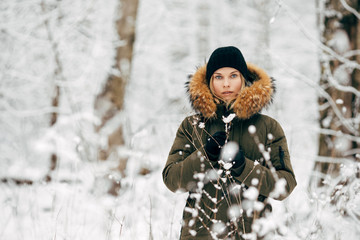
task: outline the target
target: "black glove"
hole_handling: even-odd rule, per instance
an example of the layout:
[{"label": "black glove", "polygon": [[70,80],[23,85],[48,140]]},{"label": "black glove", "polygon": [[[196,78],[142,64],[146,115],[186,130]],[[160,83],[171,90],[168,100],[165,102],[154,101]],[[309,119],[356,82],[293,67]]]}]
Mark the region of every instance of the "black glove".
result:
[{"label": "black glove", "polygon": [[236,154],[232,163],[233,163],[232,169],[231,172],[233,176],[240,176],[243,171],[245,167],[245,157],[244,153],[242,149],[239,149],[238,153]]},{"label": "black glove", "polygon": [[226,139],[226,132],[222,131],[218,131],[220,132],[217,132],[208,139],[206,143],[204,148],[208,156],[211,161],[217,161],[219,157],[221,150],[222,146],[224,146]]}]

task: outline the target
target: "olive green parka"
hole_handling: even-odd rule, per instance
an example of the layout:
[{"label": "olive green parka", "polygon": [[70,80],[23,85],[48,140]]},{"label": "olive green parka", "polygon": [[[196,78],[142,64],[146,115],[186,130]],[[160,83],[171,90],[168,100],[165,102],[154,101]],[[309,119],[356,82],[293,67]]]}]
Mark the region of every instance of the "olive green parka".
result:
[{"label": "olive green parka", "polygon": [[[286,138],[280,124],[272,118],[259,113],[270,104],[275,90],[274,81],[261,68],[248,63],[249,76],[254,80],[240,91],[231,108],[215,99],[205,80],[206,66],[200,67],[192,77],[187,86],[190,100],[193,107],[198,114],[186,117],[180,125],[163,171],[163,180],[167,187],[174,192],[180,190],[190,192],[183,213],[183,222],[180,239],[243,239],[244,234],[252,233],[252,224],[268,207],[265,200],[269,197],[279,200],[286,198],[296,186],[296,182],[290,159]],[[203,148],[208,138],[218,131],[227,131],[228,142],[236,142],[245,155],[245,167],[240,175],[234,173],[223,161],[213,162],[209,160]],[[231,114],[236,116],[232,120],[228,118]]]}]

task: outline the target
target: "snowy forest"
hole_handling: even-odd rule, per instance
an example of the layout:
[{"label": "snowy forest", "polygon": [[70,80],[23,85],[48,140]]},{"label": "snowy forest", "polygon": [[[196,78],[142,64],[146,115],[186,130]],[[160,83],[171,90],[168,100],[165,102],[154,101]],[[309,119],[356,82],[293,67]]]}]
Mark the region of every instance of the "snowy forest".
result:
[{"label": "snowy forest", "polygon": [[287,137],[293,167],[298,185],[290,196],[283,201],[270,200],[273,210],[247,239],[256,239],[256,235],[266,239],[289,240],[354,240],[359,238],[360,228],[360,2],[355,0],[106,0],[0,0],[0,47],[2,51],[0,58],[0,213],[0,240],[80,239],[179,239],[187,192],[174,193],[167,189],[162,178],[162,172],[179,125],[186,116],[194,113],[189,102],[185,87],[189,75],[206,62],[212,51],[218,47],[231,45],[240,48],[247,61],[262,67],[276,80],[276,93],[273,104],[263,113],[274,118],[281,124]]}]

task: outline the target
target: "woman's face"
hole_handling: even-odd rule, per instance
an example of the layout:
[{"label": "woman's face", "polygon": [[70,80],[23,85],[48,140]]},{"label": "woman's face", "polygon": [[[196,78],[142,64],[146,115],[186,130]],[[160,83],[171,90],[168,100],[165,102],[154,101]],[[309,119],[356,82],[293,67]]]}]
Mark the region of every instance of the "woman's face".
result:
[{"label": "woman's face", "polygon": [[212,85],[215,95],[228,102],[236,98],[236,97],[240,91],[242,86],[242,80],[241,75],[239,71],[233,68],[229,67],[225,67],[219,69],[215,71],[212,77],[213,77]]}]

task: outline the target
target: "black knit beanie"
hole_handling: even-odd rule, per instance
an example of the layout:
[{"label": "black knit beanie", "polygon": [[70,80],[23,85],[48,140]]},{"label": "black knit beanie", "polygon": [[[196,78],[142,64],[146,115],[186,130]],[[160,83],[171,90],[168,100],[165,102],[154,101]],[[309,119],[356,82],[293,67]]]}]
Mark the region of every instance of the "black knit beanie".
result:
[{"label": "black knit beanie", "polygon": [[225,47],[217,48],[211,55],[207,64],[206,72],[206,76],[207,84],[209,85],[211,77],[216,70],[225,67],[231,67],[237,69],[244,77],[246,81],[249,81],[248,76],[248,71],[246,63],[244,58],[240,50],[237,48],[233,46],[229,46]]}]

